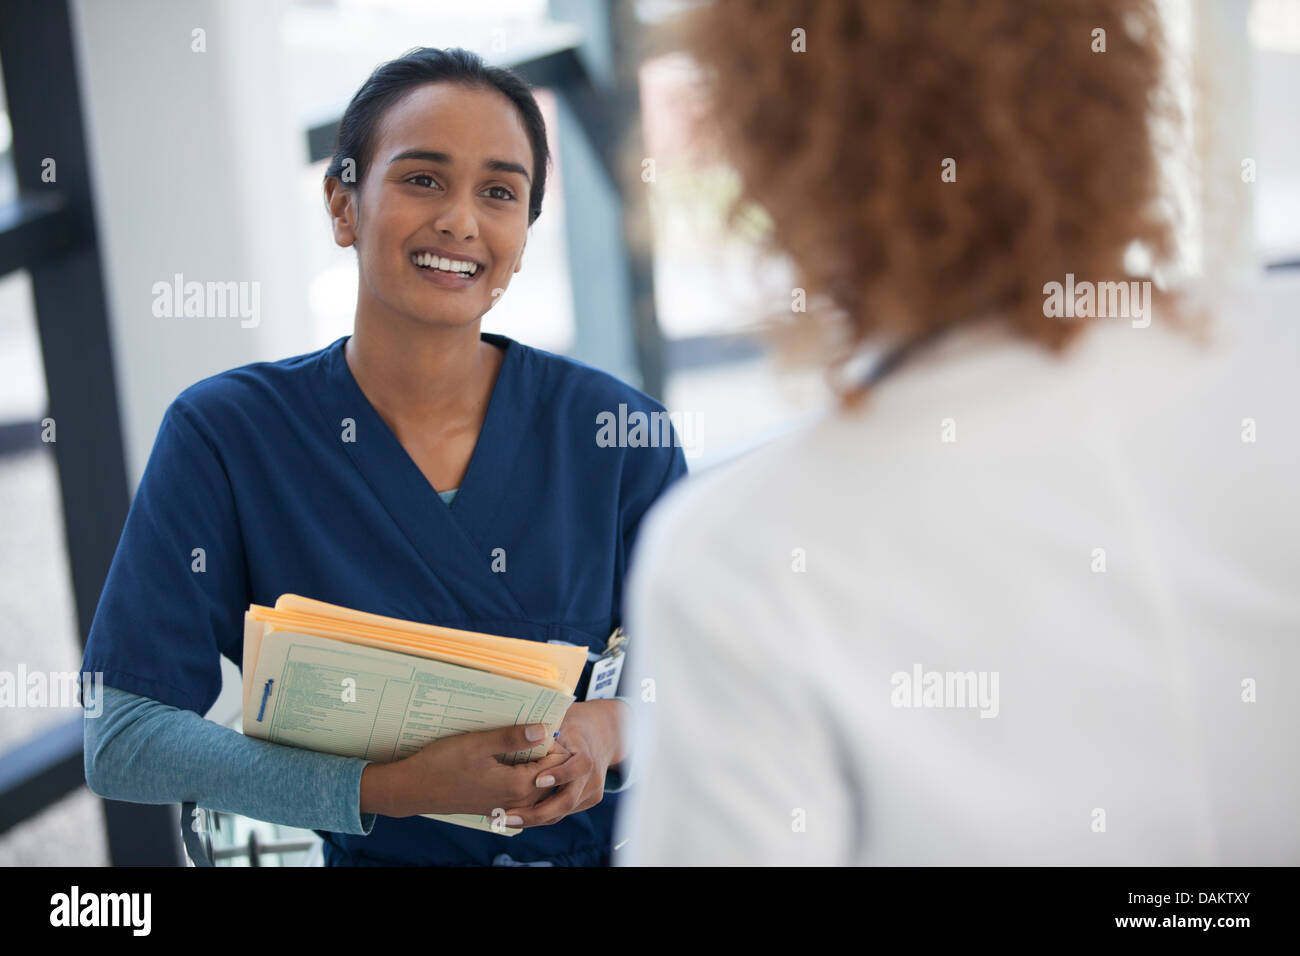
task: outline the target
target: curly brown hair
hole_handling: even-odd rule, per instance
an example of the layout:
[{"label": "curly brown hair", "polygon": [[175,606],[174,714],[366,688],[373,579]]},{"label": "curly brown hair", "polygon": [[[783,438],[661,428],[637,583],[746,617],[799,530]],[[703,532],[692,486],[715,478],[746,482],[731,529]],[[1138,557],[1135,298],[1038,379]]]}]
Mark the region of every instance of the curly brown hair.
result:
[{"label": "curly brown hair", "polygon": [[[767,246],[789,257],[815,311],[834,316],[839,335],[830,355],[834,367],[876,341],[920,341],[948,327],[991,318],[1057,352],[1077,336],[1088,321],[1045,316],[1043,285],[1072,273],[1096,282],[1131,281],[1124,254],[1137,241],[1155,264],[1168,260],[1174,250],[1174,225],[1161,204],[1153,122],[1159,113],[1174,118],[1177,110],[1161,95],[1165,44],[1154,0],[841,0],[794,5],[756,0],[711,0],[679,23],[669,42],[700,66],[704,122],[697,130],[717,144],[740,176],[740,195],[728,222],[755,205],[770,219]],[[842,390],[850,403],[866,391],[862,384]],[[799,319],[806,339],[813,325]]]}]

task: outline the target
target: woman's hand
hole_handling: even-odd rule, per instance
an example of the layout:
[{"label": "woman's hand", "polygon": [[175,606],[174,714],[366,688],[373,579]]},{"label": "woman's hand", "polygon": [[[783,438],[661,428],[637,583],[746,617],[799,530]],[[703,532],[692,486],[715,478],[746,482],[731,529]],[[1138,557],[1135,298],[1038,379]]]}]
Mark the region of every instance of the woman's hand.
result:
[{"label": "woman's hand", "polygon": [[569,814],[587,809],[599,803],[603,796],[607,768],[626,757],[623,733],[626,703],[603,699],[576,703],[569,706],[555,742],[571,755],[559,766],[543,767],[538,764],[525,765],[535,768],[536,792],[546,799],[540,801],[521,801],[507,811],[506,824],[513,827],[543,826],[555,823]]},{"label": "woman's hand", "polygon": [[[360,812],[402,817],[420,814],[474,813],[495,819],[503,808],[532,805],[546,796],[547,791],[538,789],[535,782],[540,773],[551,772],[573,758],[567,747],[556,746],[540,760],[512,765],[503,764],[497,756],[531,749],[546,738],[545,726],[537,724],[459,734],[431,741],[415,754],[389,764],[370,764],[362,771]],[[529,739],[527,731],[534,731],[536,739]]]}]

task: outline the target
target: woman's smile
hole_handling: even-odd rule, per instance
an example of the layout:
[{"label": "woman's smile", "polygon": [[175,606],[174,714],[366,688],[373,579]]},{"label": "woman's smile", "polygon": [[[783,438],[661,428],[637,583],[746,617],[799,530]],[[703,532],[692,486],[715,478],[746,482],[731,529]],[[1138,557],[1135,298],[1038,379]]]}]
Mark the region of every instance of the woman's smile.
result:
[{"label": "woman's smile", "polygon": [[417,250],[408,257],[410,262],[421,274],[423,278],[443,288],[454,289],[463,289],[474,285],[487,268],[478,260],[469,257],[452,255],[441,249],[427,248]]}]

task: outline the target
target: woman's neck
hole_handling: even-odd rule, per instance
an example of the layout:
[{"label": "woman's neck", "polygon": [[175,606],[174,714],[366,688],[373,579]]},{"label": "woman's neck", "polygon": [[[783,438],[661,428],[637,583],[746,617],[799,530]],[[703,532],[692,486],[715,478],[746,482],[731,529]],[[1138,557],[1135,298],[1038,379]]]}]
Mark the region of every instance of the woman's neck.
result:
[{"label": "woman's neck", "polygon": [[449,425],[464,419],[478,417],[492,390],[500,365],[501,351],[480,339],[480,320],[462,327],[442,327],[367,320],[358,315],[354,332],[345,345],[346,362],[363,393],[391,426],[401,423]]}]

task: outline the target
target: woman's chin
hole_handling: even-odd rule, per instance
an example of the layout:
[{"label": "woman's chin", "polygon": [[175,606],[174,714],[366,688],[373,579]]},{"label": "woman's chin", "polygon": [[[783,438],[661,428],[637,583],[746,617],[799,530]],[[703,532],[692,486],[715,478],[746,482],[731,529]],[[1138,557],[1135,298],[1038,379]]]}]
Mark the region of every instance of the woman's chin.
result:
[{"label": "woman's chin", "polygon": [[465,329],[475,325],[484,313],[463,309],[433,311],[426,305],[422,308],[418,308],[411,313],[414,320],[420,325],[448,330]]}]

